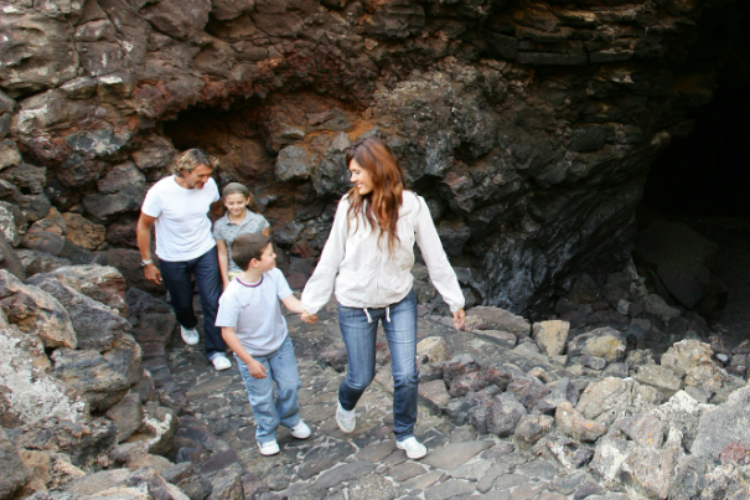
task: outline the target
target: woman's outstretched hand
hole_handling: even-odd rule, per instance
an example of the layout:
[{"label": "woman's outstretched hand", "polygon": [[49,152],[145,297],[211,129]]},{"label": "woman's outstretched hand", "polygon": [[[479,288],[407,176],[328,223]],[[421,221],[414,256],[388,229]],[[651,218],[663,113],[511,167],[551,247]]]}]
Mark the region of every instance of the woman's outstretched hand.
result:
[{"label": "woman's outstretched hand", "polygon": [[453,320],[454,326],[456,330],[462,330],[465,324],[465,312],[463,308],[456,311],[453,315]]},{"label": "woman's outstretched hand", "polygon": [[317,320],[317,314],[311,314],[306,311],[307,310],[302,310],[304,311],[300,314],[301,320],[305,323],[309,324],[313,324],[318,321]]}]

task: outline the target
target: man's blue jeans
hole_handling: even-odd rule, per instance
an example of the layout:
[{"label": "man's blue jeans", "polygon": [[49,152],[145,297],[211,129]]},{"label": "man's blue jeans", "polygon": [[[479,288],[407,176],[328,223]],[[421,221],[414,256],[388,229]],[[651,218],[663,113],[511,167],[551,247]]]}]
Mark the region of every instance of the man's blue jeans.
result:
[{"label": "man's blue jeans", "polygon": [[191,274],[195,279],[199,293],[204,319],[205,350],[206,356],[210,359],[215,353],[225,353],[226,345],[221,335],[221,330],[215,326],[216,316],[218,308],[218,301],[223,289],[216,248],[215,247],[199,257],[186,261],[174,262],[160,261],[160,268],[163,280],[169,292],[171,304],[179,324],[187,329],[195,328],[198,321],[193,309],[193,284],[191,280]]},{"label": "man's blue jeans", "polygon": [[[278,426],[282,425],[288,428],[292,428],[300,422],[298,394],[301,383],[299,378],[296,360],[290,338],[287,336],[279,349],[267,355],[261,356],[251,356],[267,369],[267,378],[257,379],[250,374],[246,364],[239,357],[235,356],[239,369],[244,381],[250,403],[256,423],[256,441],[261,444],[275,440]],[[274,381],[276,385],[276,396],[274,399]]]},{"label": "man's blue jeans", "polygon": [[357,402],[374,377],[375,361],[375,350],[378,322],[382,321],[391,354],[392,372],[394,384],[393,418],[394,422],[394,433],[398,442],[413,436],[417,413],[418,373],[416,363],[416,333],[417,329],[416,298],[412,290],[403,300],[386,308],[366,310],[346,307],[339,304],[338,311],[339,324],[348,354],[348,368],[346,376],[339,389],[339,401],[345,410],[353,410]]}]

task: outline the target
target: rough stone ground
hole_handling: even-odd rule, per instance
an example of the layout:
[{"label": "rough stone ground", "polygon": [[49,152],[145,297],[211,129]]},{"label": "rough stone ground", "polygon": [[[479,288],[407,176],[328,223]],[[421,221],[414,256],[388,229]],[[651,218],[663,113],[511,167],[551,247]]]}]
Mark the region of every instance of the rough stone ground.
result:
[{"label": "rough stone ground", "polygon": [[[586,471],[566,471],[559,464],[540,459],[518,449],[511,440],[489,435],[479,435],[472,426],[458,427],[430,403],[421,399],[416,434],[430,448],[427,457],[418,461],[407,460],[403,451],[396,449],[391,431],[392,397],[387,388],[389,378],[387,368],[382,369],[357,406],[358,418],[356,432],[348,436],[339,431],[334,419],[337,389],[343,375],[319,361],[317,354],[328,347],[342,345],[333,304],[319,314],[316,325],[306,325],[293,315],[287,316],[291,336],[294,343],[302,382],[300,397],[303,419],[313,428],[313,435],[306,441],[296,440],[283,428],[277,437],[283,452],[273,457],[264,457],[259,454],[254,437],[254,423],[241,377],[236,367],[221,373],[212,370],[202,354],[202,346],[188,347],[176,340],[166,356],[175,381],[186,391],[196,416],[206,422],[209,429],[232,447],[244,469],[262,479],[272,491],[293,499],[317,499],[321,498],[378,500],[420,498],[427,500],[474,498],[517,500],[579,498],[597,493],[611,499],[628,497],[603,489]],[[445,338],[453,354],[470,353],[479,361],[506,355],[506,348],[467,332],[458,332],[440,323],[440,317],[428,316],[419,319],[418,337],[437,335]]]}]

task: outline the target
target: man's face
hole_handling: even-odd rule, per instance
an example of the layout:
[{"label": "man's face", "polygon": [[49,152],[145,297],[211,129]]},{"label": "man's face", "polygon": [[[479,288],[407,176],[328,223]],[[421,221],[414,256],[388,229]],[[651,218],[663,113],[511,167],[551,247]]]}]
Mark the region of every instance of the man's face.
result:
[{"label": "man's face", "polygon": [[206,165],[200,165],[188,173],[183,170],[182,177],[188,189],[202,189],[210,177],[212,172],[212,168]]}]

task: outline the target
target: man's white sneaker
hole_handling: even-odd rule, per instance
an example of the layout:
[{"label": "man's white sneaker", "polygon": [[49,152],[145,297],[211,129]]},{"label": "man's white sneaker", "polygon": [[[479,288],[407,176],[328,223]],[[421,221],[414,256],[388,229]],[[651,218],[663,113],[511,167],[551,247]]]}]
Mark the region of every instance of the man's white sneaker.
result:
[{"label": "man's white sneaker", "polygon": [[200,339],[198,331],[195,328],[191,329],[187,329],[181,326],[181,337],[185,344],[192,346],[198,344]]},{"label": "man's white sneaker", "polygon": [[222,371],[231,368],[232,364],[230,360],[222,353],[217,353],[210,359],[216,371]]},{"label": "man's white sneaker", "polygon": [[277,454],[281,451],[278,444],[275,440],[264,443],[258,443],[261,455],[268,456]]},{"label": "man's white sneaker", "polygon": [[336,417],[336,421],[341,431],[347,434],[353,432],[356,426],[356,415],[354,410],[348,411],[344,409],[339,402],[337,404]]},{"label": "man's white sneaker", "polygon": [[304,421],[300,420],[299,424],[289,429],[293,437],[299,439],[306,439],[310,436],[312,432],[308,425]]},{"label": "man's white sneaker", "polygon": [[397,448],[404,450],[406,453],[407,458],[414,460],[424,458],[427,454],[427,448],[422,444],[413,436],[401,441],[396,441]]}]

